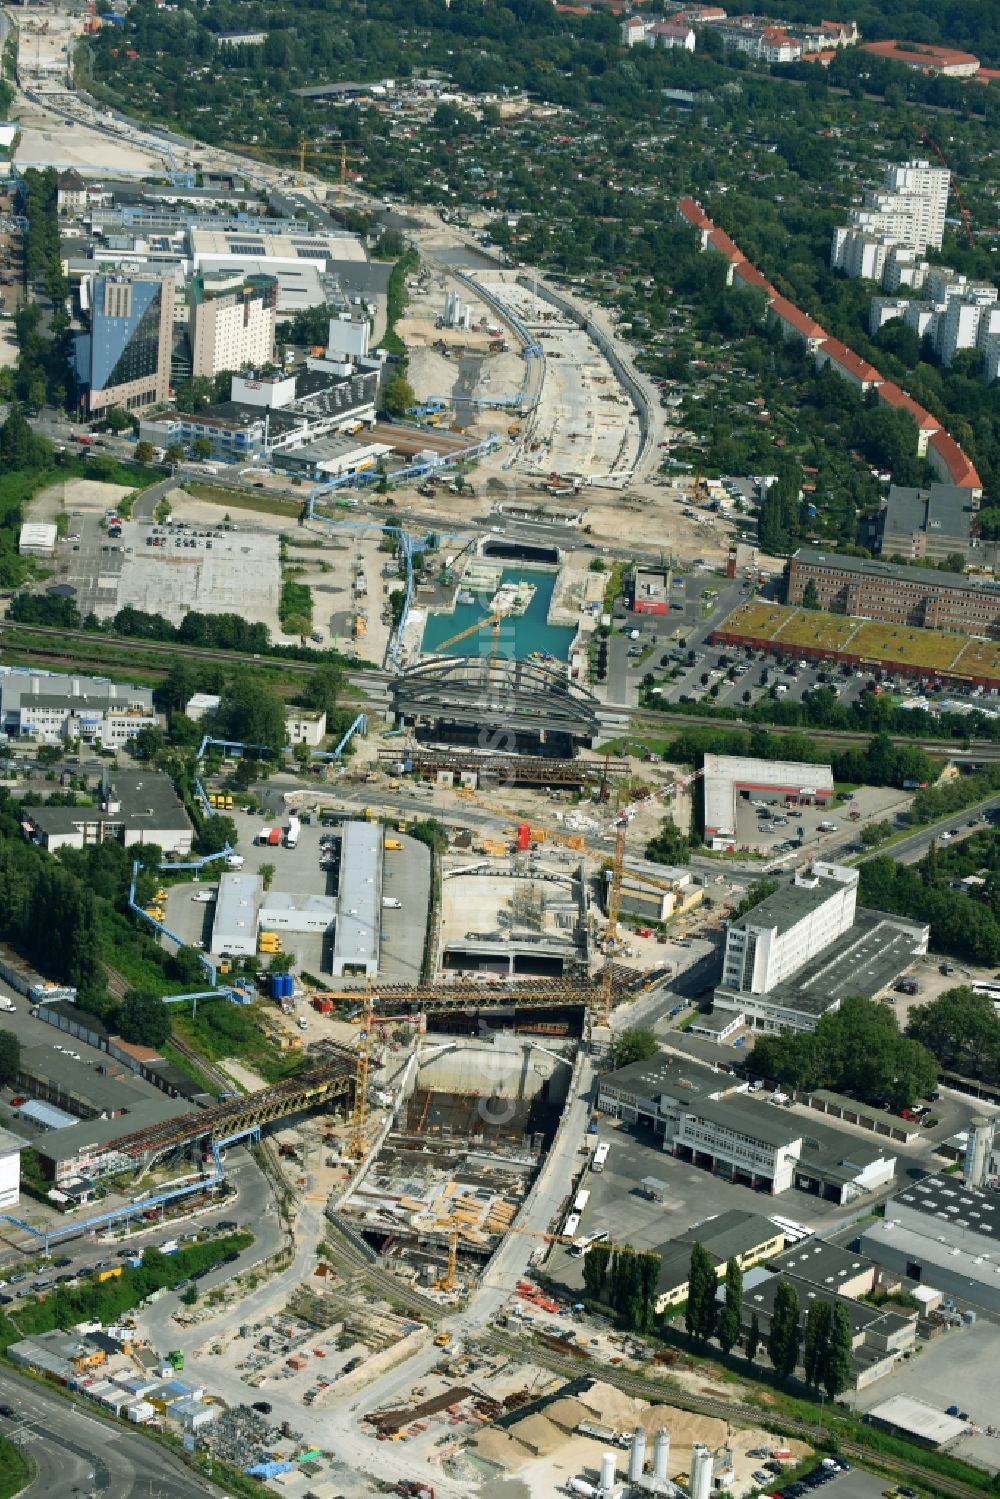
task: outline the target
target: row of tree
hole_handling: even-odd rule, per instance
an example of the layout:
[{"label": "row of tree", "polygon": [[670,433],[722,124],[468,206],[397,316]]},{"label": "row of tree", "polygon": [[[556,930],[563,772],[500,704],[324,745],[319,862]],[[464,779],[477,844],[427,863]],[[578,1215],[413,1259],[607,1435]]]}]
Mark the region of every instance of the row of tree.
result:
[{"label": "row of tree", "polygon": [[895,1108],[908,1107],[916,1100],[926,1096],[936,1087],[938,1068],[934,1057],[918,1040],[900,1034],[893,1008],[856,995],[845,999],[836,1012],[822,1015],[812,1032],[787,1030],[775,1035],[761,1035],[756,1041],[747,1065],[754,1074],[802,1090],[828,1088],[842,1093],[847,1090],[868,1101],[886,1102]]},{"label": "row of tree", "polygon": [[860,868],[859,899],[864,905],[910,918],[930,925],[937,950],[975,964],[994,967],[1000,960],[1000,919],[990,904],[951,887],[939,869],[937,851],[932,849],[918,865],[903,865],[886,855],[867,860]]},{"label": "row of tree", "polygon": [[639,1333],[649,1332],[654,1325],[657,1284],[661,1260],[655,1253],[637,1251],[629,1246],[612,1246],[606,1243],[598,1243],[591,1246],[584,1261],[584,1285],[589,1297],[613,1308],[624,1327]]}]

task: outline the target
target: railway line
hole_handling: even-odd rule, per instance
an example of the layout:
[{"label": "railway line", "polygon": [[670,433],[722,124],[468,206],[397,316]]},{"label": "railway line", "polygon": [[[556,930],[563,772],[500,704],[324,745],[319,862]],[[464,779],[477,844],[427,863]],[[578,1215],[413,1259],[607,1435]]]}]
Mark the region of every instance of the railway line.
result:
[{"label": "railway line", "polygon": [[[693,1394],[676,1384],[653,1380],[578,1356],[562,1355],[538,1339],[524,1340],[492,1330],[481,1340],[494,1350],[505,1353],[522,1363],[529,1360],[573,1380],[588,1372],[632,1396],[655,1403],[667,1402],[682,1410],[756,1427],[767,1421],[766,1410],[759,1406]],[[894,1474],[911,1476],[924,1488],[930,1480],[936,1489],[962,1499],[982,1499],[986,1486],[979,1488],[933,1470],[917,1460],[911,1462],[893,1455],[879,1455],[862,1443],[838,1436],[826,1427],[782,1414],[779,1418],[781,1432],[800,1437],[813,1444],[826,1446],[833,1439],[839,1451],[866,1464],[880,1463]]]},{"label": "railway line", "polygon": [[[0,620],[0,641],[5,635],[28,636],[40,642],[51,641],[51,657],[67,665],[89,661],[84,650],[75,657],[64,649],[69,640],[96,648],[104,645],[131,651],[133,666],[137,652],[162,658],[164,676],[176,657],[219,664],[220,652],[214,649],[178,643],[136,639],[112,634],[101,634]],[[728,719],[700,714],[665,714],[639,708],[627,711],[631,733],[655,731],[664,738],[685,727],[706,727],[721,730],[753,727],[740,717]],[[276,656],[226,651],[221,658],[236,665],[300,676],[311,673],[324,659],[318,654],[315,662]],[[374,667],[362,671],[350,669],[346,675],[351,685],[366,694],[374,705],[386,707],[384,688],[395,678],[393,673]],[[819,744],[834,746],[865,745],[871,740],[871,732],[855,730],[828,730],[809,727],[809,736]],[[950,755],[956,753],[954,740],[891,735],[889,739],[895,744],[922,748],[931,754]],[[1000,759],[1000,744],[989,740],[962,740],[961,756],[968,761]],[[764,725],[768,733],[777,735],[802,734],[802,725]],[[107,665],[95,656],[89,662],[98,670]],[[49,655],[42,644],[34,648],[36,654]]]}]

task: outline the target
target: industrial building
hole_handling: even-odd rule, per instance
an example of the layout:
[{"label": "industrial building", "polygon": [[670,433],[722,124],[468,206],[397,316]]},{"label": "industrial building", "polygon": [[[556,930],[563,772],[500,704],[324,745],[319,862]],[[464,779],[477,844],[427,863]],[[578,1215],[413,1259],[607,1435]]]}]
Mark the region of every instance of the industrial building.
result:
[{"label": "industrial building", "polygon": [[944,1450],[968,1433],[968,1419],[950,1415],[918,1398],[903,1394],[895,1394],[866,1413],[864,1419],[874,1427],[900,1436],[936,1451]]},{"label": "industrial building", "polygon": [[[658,866],[656,875],[645,876],[643,871],[625,868],[622,874],[620,896],[620,912],[648,921],[661,923],[696,909],[705,899],[705,886],[696,883],[691,871],[680,867]],[[610,872],[608,870],[605,885],[605,906]]]},{"label": "industrial building", "polygon": [[382,900],[383,838],[380,824],[353,821],[342,824],[338,892],[336,897],[307,892],[290,892],[272,888],[266,891],[261,875],[248,872],[226,872],[220,877],[209,947],[214,958],[237,958],[257,955],[263,932],[275,933],[283,938],[297,935],[320,940],[320,957],[309,960],[336,976],[377,974]]},{"label": "industrial building", "polygon": [[[968,1184],[961,1176],[939,1175],[908,1184],[886,1204],[884,1218],[864,1225],[859,1239],[862,1251],[893,1271],[995,1314],[1000,1313],[1000,1195],[993,1186],[985,1189]],[[992,1139],[992,1120],[987,1127]]]},{"label": "industrial building", "polygon": [[747,1025],[764,1031],[813,1030],[821,1015],[836,1011],[845,997],[860,994],[872,998],[886,990],[913,961],[927,951],[930,929],[891,915],[856,908],[857,870],[816,861],[808,875],[797,875],[793,883],[765,899],[727,930],[721,981],[714,991],[713,1010],[741,1016]]},{"label": "industrial building", "polygon": [[671,1154],[753,1188],[776,1195],[793,1187],[830,1201],[846,1203],[892,1180],[896,1158],[886,1154],[886,1140],[869,1140],[753,1099],[733,1075],[718,1073],[691,1059],[659,1055],[599,1077],[597,1109],[634,1127],[650,1131]]},{"label": "industrial building", "polygon": [[119,749],[142,728],[157,722],[152,689],[97,677],[73,676],[43,671],[0,667],[0,731],[14,738],[28,737],[47,744],[77,740],[107,749]]},{"label": "industrial building", "polygon": [[331,971],[336,976],[375,976],[377,972],[381,926],[381,900],[383,869],[383,838],[381,826],[373,822],[348,822],[342,826],[340,884]]},{"label": "industrial building", "polygon": [[745,1327],[749,1327],[750,1317],[756,1316],[762,1338],[766,1344],[779,1285],[783,1283],[791,1287],[798,1296],[800,1324],[803,1329],[810,1308],[821,1301],[847,1309],[851,1325],[854,1360],[854,1388],[859,1390],[891,1372],[900,1357],[913,1349],[916,1341],[917,1316],[915,1312],[906,1315],[869,1304],[842,1294],[832,1288],[820,1287],[793,1274],[755,1267],[745,1275],[742,1312]]},{"label": "industrial building", "polygon": [[263,879],[257,874],[234,872],[223,874],[219,881],[210,948],[213,956],[231,958],[254,956],[258,950],[261,931],[270,931],[324,935],[333,927],[337,905],[332,898],[312,894],[298,895],[272,890],[265,891]]},{"label": "industrial building", "polygon": [[801,607],[808,584],[813,584],[819,608],[828,612],[859,616],[919,628],[928,628],[1000,638],[1000,584],[989,579],[849,557],[805,547],[798,550],[791,559],[786,602]]},{"label": "industrial building", "polygon": [[273,467],[278,471],[318,481],[350,477],[376,469],[380,459],[387,459],[394,451],[390,445],[369,440],[335,435],[316,439],[299,447],[275,450]]},{"label": "industrial building", "polygon": [[81,286],[81,299],[90,316],[90,331],[75,335],[75,373],[91,417],[98,416],[113,406],[132,412],[169,398],[174,324],[175,283],[172,273],[160,276],[154,272],[119,274],[96,274]]},{"label": "industrial building", "polygon": [[799,762],[768,761],[741,757],[705,754],[702,772],[704,799],[704,839],[713,850],[735,851],[736,845],[737,800],[798,805],[830,806],[835,795],[831,767]]},{"label": "industrial building", "polygon": [[907,560],[924,559],[937,563],[945,561],[952,555],[961,555],[967,562],[973,559],[977,545],[974,518],[978,507],[975,494],[969,487],[955,483],[932,483],[926,488],[892,485],[877,519],[876,543],[880,555],[888,561],[897,555]]},{"label": "industrial building", "polygon": [[566,977],[587,973],[589,946],[585,873],[582,868],[535,860],[527,864],[454,856],[446,858],[442,872],[440,935],[440,968],[449,972]]},{"label": "industrial building", "polygon": [[4,1129],[0,1129],[0,1209],[6,1209],[16,1205],[19,1200],[20,1176],[20,1152],[27,1147],[28,1142]]},{"label": "industrial building", "polygon": [[167,854],[187,855],[191,852],[193,831],[189,818],[169,776],[152,770],[133,772],[116,770],[106,772],[97,805],[88,806],[35,806],[23,809],[23,824],[37,844],[51,851],[64,847],[80,848],[113,839],[129,847],[141,844],[156,845]]},{"label": "industrial building", "polygon": [[18,553],[23,556],[33,556],[52,557],[55,551],[58,533],[55,524],[41,522],[26,522],[20,527],[18,546]]}]

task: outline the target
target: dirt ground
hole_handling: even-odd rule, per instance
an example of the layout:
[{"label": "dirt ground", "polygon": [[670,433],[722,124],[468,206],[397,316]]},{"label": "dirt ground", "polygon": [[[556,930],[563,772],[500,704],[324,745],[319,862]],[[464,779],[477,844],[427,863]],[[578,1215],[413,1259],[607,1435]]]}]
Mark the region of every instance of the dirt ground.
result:
[{"label": "dirt ground", "polygon": [[113,507],[126,495],[132,493],[131,487],[83,479],[70,479],[48,486],[35,495],[26,508],[27,512],[26,518],[36,522],[54,522],[59,514],[66,512],[82,512],[88,514],[101,514]]}]

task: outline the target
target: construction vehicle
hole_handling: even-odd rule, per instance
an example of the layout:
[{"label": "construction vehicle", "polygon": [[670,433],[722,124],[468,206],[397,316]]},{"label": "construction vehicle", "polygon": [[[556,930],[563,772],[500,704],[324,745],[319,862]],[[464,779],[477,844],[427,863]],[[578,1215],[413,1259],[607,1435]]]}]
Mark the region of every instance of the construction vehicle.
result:
[{"label": "construction vehicle", "polygon": [[451,1333],[443,1331],[436,1335],[433,1341],[433,1345],[437,1347],[447,1347],[451,1340]]},{"label": "construction vehicle", "polygon": [[171,1367],[175,1370],[183,1370],[185,1366],[185,1356],[183,1351],[179,1349],[168,1351],[167,1357]]},{"label": "construction vehicle", "polygon": [[386,850],[390,850],[397,851],[402,850],[402,842],[398,839],[390,838],[386,838],[384,842],[384,846]]}]

